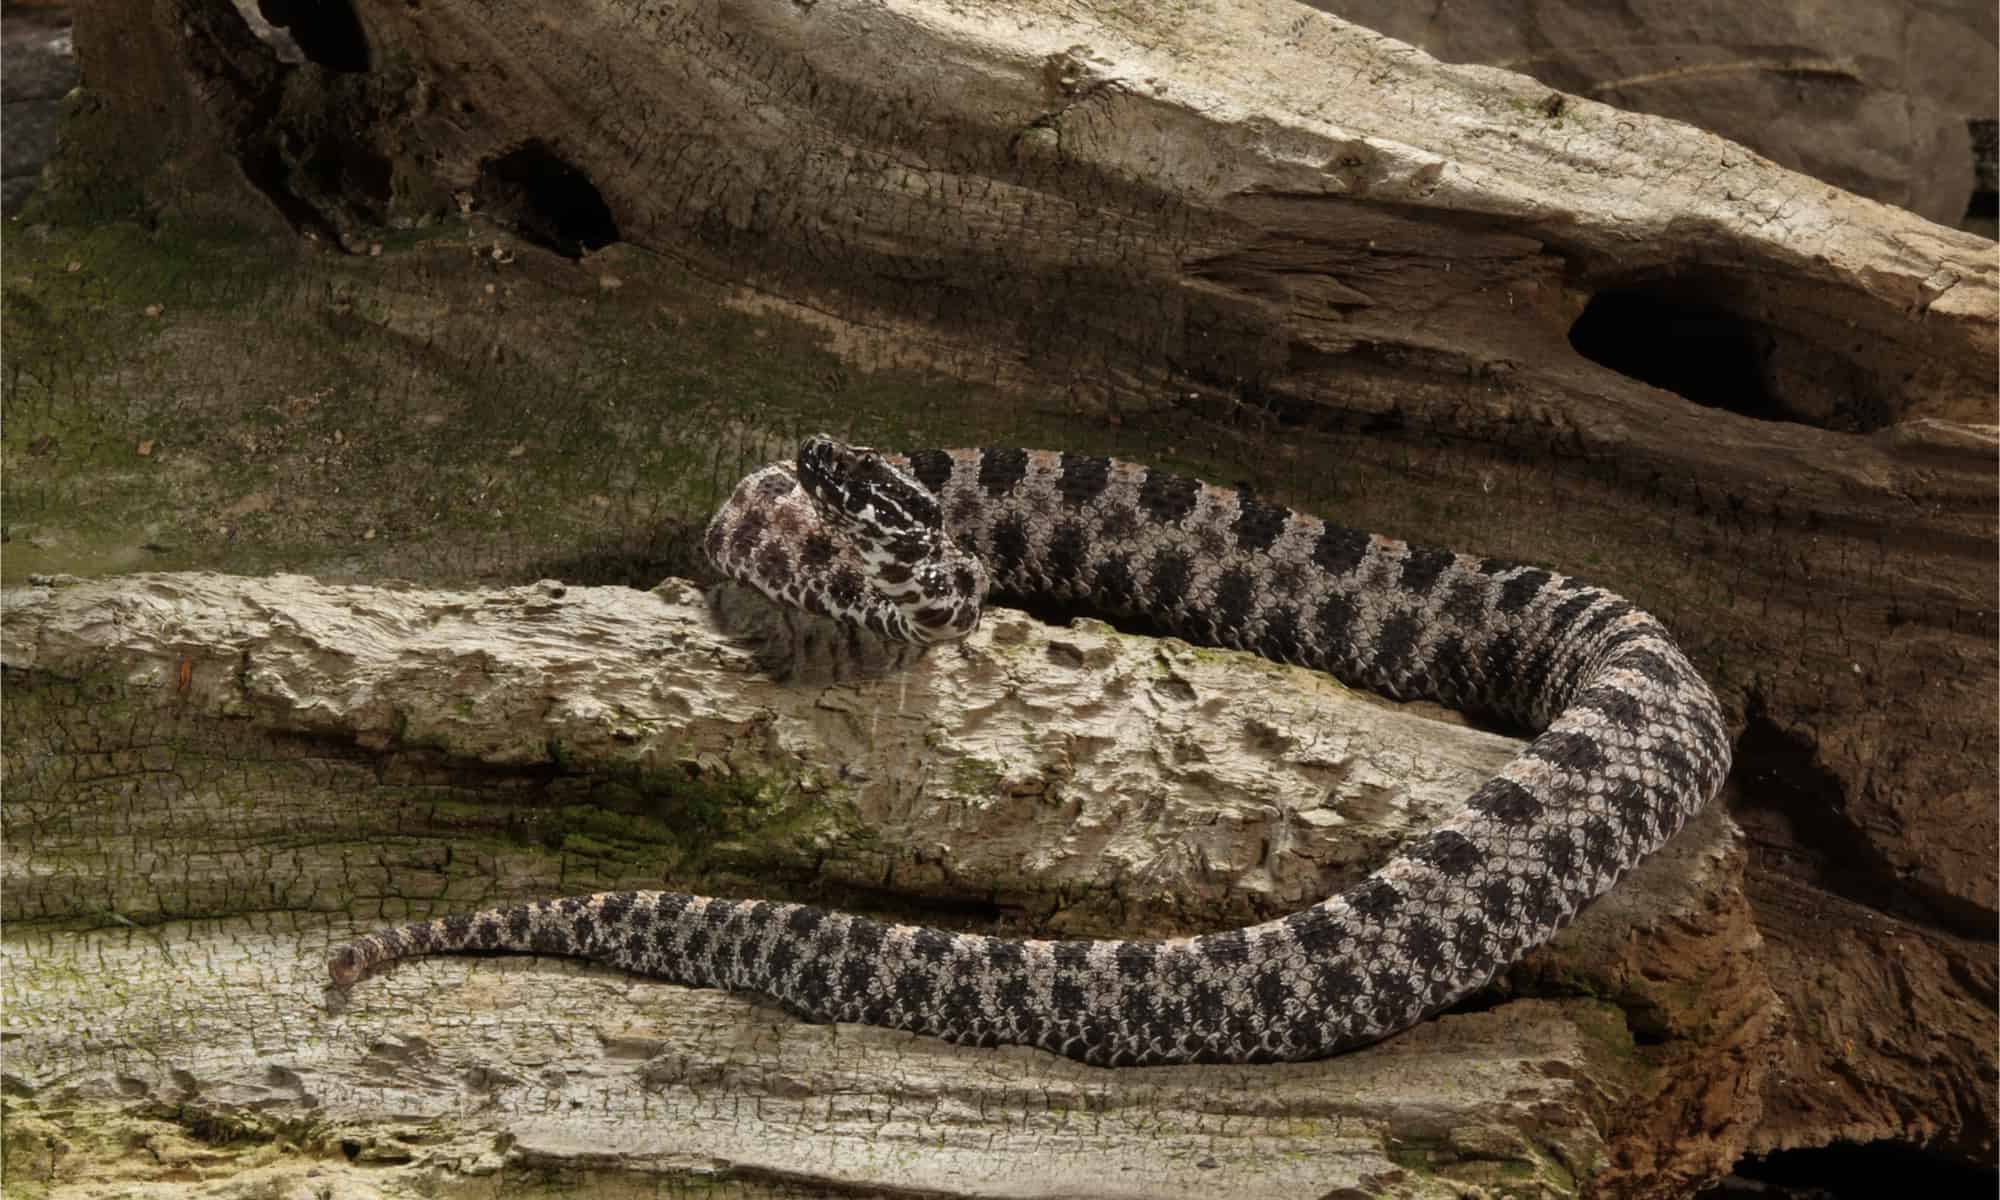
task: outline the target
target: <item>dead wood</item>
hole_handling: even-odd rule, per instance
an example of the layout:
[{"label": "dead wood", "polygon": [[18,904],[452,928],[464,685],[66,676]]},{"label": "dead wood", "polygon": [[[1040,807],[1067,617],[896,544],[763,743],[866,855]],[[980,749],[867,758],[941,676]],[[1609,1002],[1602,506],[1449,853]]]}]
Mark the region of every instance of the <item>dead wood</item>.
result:
[{"label": "dead wood", "polygon": [[[1588,997],[1475,1006],[1403,1038],[1326,1063],[1292,1067],[1101,1071],[1027,1050],[977,1051],[880,1031],[806,1026],[762,1004],[544,960],[436,960],[405,964],[341,997],[324,989],[327,947],[381,921],[601,886],[753,887],[775,878],[794,895],[928,894],[947,919],[1075,932],[1185,932],[1291,909],[1354,877],[1401,835],[1432,823],[1517,748],[1513,741],[1360,697],[1311,672],[1079,623],[1059,629],[998,609],[974,637],[890,677],[851,684],[777,685],[715,624],[700,593],[676,581],[650,593],[546,584],[486,593],[324,586],[303,578],[154,575],[8,591],[3,660],[10,672],[5,917],[43,930],[7,940],[9,1076],[33,1103],[126,1131],[192,1107],[266,1144],[272,1168],[336,1144],[400,1188],[428,1174],[590,1166],[715,1176],[730,1194],[760,1194],[771,1180],[956,1194],[1293,1195],[1341,1187],[1446,1196],[1454,1183],[1537,1180],[1565,1192],[1610,1154],[1597,1117],[1633,1093],[1632,1036],[1616,1006]],[[1728,823],[1715,811],[1535,961],[1619,991],[1632,971],[1658,978],[1691,934],[1718,963],[1750,955]],[[162,1181],[145,1167],[49,1152],[55,1179]],[[1769,995],[1748,971],[1743,994],[1700,999],[1753,1023],[1769,1020]],[[1668,1024],[1698,1017],[1663,989],[1654,1011]]]},{"label": "dead wood", "polygon": [[[95,120],[127,139],[93,161],[145,166],[136,185],[157,212],[228,210],[362,251],[398,227],[468,225],[487,263],[519,258],[502,300],[467,302],[453,276],[425,291],[390,271],[443,275],[437,248],[387,254],[375,291],[347,267],[300,265],[301,293],[343,280],[313,318],[374,353],[385,377],[415,361],[476,379],[600,359],[575,306],[687,268],[742,314],[809,324],[858,375],[945,380],[917,403],[858,402],[844,418],[924,441],[1021,440],[1121,449],[1400,537],[1550,565],[1627,592],[1675,628],[1741,724],[1730,810],[1751,833],[1742,898],[1710,901],[1669,965],[1602,942],[1586,959],[1627,964],[1614,996],[1640,1035],[1629,1098],[1591,1109],[1609,1153],[1568,1168],[1605,1192],[1681,1191],[1751,1150],[1889,1138],[1987,1162],[1994,1146],[1995,642],[1995,267],[1991,245],[1793,174],[1697,129],[1617,111],[1495,70],[1444,67],[1394,41],[1280,3],[1186,6],[895,3],[653,5],[359,4],[349,32],[317,26],[285,51],[220,2],[159,0],[142,20],[126,5],[85,5],[76,32]],[[416,895],[441,848],[411,861],[374,849],[376,886],[391,899],[467,905],[487,892]],[[156,909],[173,918],[314,906],[315,893],[263,890]],[[942,857],[897,876],[891,905],[965,899]],[[220,332],[183,353],[215,356],[223,397],[244,366]],[[744,885],[806,879],[816,858],[742,867]],[[1157,917],[1119,900],[1078,925],[1141,929]],[[353,486],[322,507],[347,521],[372,498]],[[624,877],[599,854],[559,881]],[[506,346],[452,332],[514,319]],[[712,419],[676,435],[705,446],[729,425]],[[1063,927],[1046,895],[1022,923]],[[244,496],[201,493],[198,511],[230,510]],[[1254,907],[1231,883],[1198,901]],[[653,301],[605,305],[636,326]],[[388,561],[376,573],[423,575],[423,561]],[[340,777],[375,778],[372,751]]]}]

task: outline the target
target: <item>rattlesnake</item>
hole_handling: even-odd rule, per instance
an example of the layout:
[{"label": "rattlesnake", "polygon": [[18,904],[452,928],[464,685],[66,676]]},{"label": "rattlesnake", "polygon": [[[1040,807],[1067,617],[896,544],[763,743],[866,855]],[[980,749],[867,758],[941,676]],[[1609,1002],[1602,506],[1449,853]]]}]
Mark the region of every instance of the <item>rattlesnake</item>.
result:
[{"label": "rattlesnake", "polygon": [[1541,731],[1449,821],[1416,839],[1359,885],[1286,917],[1247,928],[1172,940],[1020,941],[892,924],[791,903],[722,900],[662,892],[603,893],[451,917],[377,933],[335,952],[329,969],[341,988],[386,959],[446,951],[517,950],[575,956],[686,984],[759,993],[810,1019],[885,1025],[970,1044],[1023,1043],[1103,1066],[1309,1059],[1380,1039],[1448,1006],[1552,935],[1711,799],[1727,771],[1730,745],[1715,697],[1658,622],[1619,597],[1551,572],[1423,548],[1325,523],[1237,492],[1101,456],[1007,449],[880,453],[812,437],[797,457],[746,477],[707,528],[706,549],[719,568],[775,599],[896,641],[928,644],[965,636],[990,590],[1148,617],[1175,634],[1329,671],[1344,681],[1402,698],[1424,697]]}]

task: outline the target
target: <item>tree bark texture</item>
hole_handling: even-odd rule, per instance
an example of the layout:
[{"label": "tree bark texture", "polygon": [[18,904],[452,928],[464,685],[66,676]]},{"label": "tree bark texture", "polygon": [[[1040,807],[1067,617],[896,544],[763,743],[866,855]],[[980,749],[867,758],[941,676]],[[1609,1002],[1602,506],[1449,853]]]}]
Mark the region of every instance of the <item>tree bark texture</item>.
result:
[{"label": "tree bark texture", "polygon": [[[771,1006],[542,960],[425,960],[365,980],[348,997],[325,990],[328,948],[377,924],[566,891],[671,885],[748,894],[772,878],[805,895],[915,894],[951,922],[1079,933],[1192,931],[1303,907],[1460,802],[1519,743],[1350,693],[1313,672],[1080,623],[1058,629],[998,609],[972,639],[878,680],[812,685],[775,683],[744,648],[769,606],[731,590],[716,599],[730,638],[695,588],[675,580],[652,592],[545,584],[481,594],[187,574],[63,582],[7,592],[6,916],[8,1075],[19,1097],[115,1129],[202,1111],[279,1165],[340,1145],[363,1177],[410,1188],[428,1170],[526,1175],[539,1165],[663,1169],[672,1177],[716,1175],[732,1195],[786,1181],[942,1194],[1293,1195],[1345,1188],[1423,1197],[1502,1180],[1562,1194],[1608,1169],[1604,1114],[1667,1083],[1634,1058],[1633,1032],[1609,996],[1653,1013],[1656,1041],[1721,1017],[1734,1041],[1772,1019],[1736,874],[1740,844],[1716,809],[1536,959],[1537,969],[1582,977],[1565,998],[1478,1006],[1375,1049],[1304,1067],[1105,1071],[1028,1050],[980,1051],[879,1030],[804,1025]],[[73,1184],[160,1181],[156,1166],[15,1143],[15,1167]]]},{"label": "tree bark texture", "polygon": [[1951,226],[1968,220],[1974,197],[1995,189],[1976,175],[1975,130],[1992,129],[1996,113],[1996,14],[1992,6],[1963,0],[1908,5],[1831,0],[1800,6],[1741,6],[1721,0],[1655,9],[1646,6],[1553,3],[1530,10],[1482,0],[1431,10],[1380,0],[1313,0],[1313,6],[1410,43],[1448,62],[1473,62],[1525,72],[1550,85],[1625,108],[1682,120],[1723,135],[1789,168]]},{"label": "tree bark texture", "polygon": [[[859,405],[841,416],[929,443],[1006,436],[1127,449],[1342,521],[1460,550],[1538,562],[1620,590],[1662,617],[1687,647],[1738,722],[1737,768],[1724,798],[1748,846],[1733,852],[1720,831],[1669,852],[1704,856],[1694,900],[1597,909],[1554,953],[1514,978],[1575,1042],[1577,990],[1615,999],[1632,1043],[1615,1056],[1632,1073],[1545,1071],[1577,1088],[1537,1107],[1563,1155],[1451,1147],[1398,1160],[1394,1131],[1346,1162],[1361,1190],[1410,1190],[1527,1164],[1551,1190],[1678,1195],[1748,1151],[1894,1139],[1978,1162],[1992,1157],[1995,1077],[1995,264],[1990,243],[1805,179],[1699,129],[1623,112],[1491,68],[1446,67],[1407,46],[1277,1],[1206,6],[897,3],[357,3],[351,27],[257,28],[220,0],[78,11],[77,38],[95,129],[115,131],[69,169],[128,164],[157,212],[229,210],[367,252],[387,237],[390,271],[455,280],[434,245],[398,255],[392,231],[478,230],[483,267],[519,255],[501,301],[450,299],[361,266],[307,263],[324,322],[442,375],[473,361],[460,331],[507,302],[534,310],[478,368],[595,354],[581,319],[565,315],[588,293],[600,311],[647,320],[635,297],[671,269],[711,282],[717,302],[757,320],[812,328],[845,368],[873,378],[923,376],[932,391],[893,411]],[[325,700],[335,674],[307,678],[264,732],[211,713],[186,737],[255,729],[253,762],[291,761],[364,799],[320,804],[362,824],[337,871],[288,857],[261,833],[231,852],[276,875],[247,891],[179,852],[154,869],[111,854],[88,872],[44,863],[9,799],[8,954],[59,963],[153,952],[150,933],[66,932],[95,913],[279,929],[268,955],[309,963],[336,928],[503,896],[658,877],[692,851],[681,826],[596,832],[398,788],[619,808],[631,795],[702,795],[691,809],[796,818],[809,774],[755,728],[721,761],[568,757],[573,730],[618,728],[632,681],[585,680],[588,699],[482,710],[482,650],[414,649],[413,691],[367,704]],[[1018,747],[973,753],[993,822],[913,845],[761,837],[737,860],[733,827],[685,872],[742,890],[834,895],[895,912],[971,903],[964,921],[1082,932],[1201,927],[1277,910],[1319,890],[1358,850],[1287,857],[1263,821],[1135,837],[1130,812],[1031,846],[1048,780],[1010,774]],[[337,1018],[354,1025],[372,1002],[430,1021],[441,993],[504,986],[496,1011],[547,1014],[537,1036],[573,1039],[564,989],[600,983],[620,996],[661,993],[544,965],[450,963],[401,971]],[[421,1056],[381,1060],[374,1099],[352,1092],[346,1128],[476,1104],[442,1092],[402,1105],[410,1080],[441,1078]],[[38,704],[94,709],[86,672],[20,664],[9,730],[70,729]],[[781,1153],[716,1152],[743,1187],[791,1186],[776,1162],[818,1161],[804,1132]],[[978,1193],[935,1163],[851,1179]],[[112,658],[119,705],[183,693]],[[399,727],[450,688],[472,708],[459,726]],[[556,671],[649,644],[651,616]],[[1221,1185],[1195,1154],[1194,1174],[1137,1175],[1137,1191]],[[575,1127],[522,1161],[589,1166]],[[749,1028],[736,1001],[674,992],[722,1027]],[[1513,1020],[1520,1002],[1464,1014],[1412,1038]],[[255,973],[266,952],[199,951],[218,971]],[[784,1027],[784,1047],[882,1036]],[[354,626],[342,617],[314,654],[331,673]],[[189,636],[273,652],[286,635]],[[470,870],[453,822],[485,822]],[[508,620],[531,621],[536,601],[506,592]],[[108,747],[140,764],[153,732]],[[176,1094],[138,1073],[145,1104]]]}]

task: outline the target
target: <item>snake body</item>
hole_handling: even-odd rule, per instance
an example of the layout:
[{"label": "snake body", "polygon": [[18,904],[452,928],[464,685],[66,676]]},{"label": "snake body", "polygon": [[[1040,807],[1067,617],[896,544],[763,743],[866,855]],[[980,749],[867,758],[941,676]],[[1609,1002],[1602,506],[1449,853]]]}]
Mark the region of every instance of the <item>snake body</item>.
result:
[{"label": "snake body", "polygon": [[663,892],[604,893],[455,916],[376,933],[337,951],[329,966],[341,988],[386,959],[445,951],[515,950],[581,957],[683,984],[758,993],[811,1020],[861,1022],[977,1045],[1024,1043],[1100,1066],[1313,1059],[1379,1039],[1453,1004],[1556,931],[1674,832],[1717,791],[1729,765],[1727,732],[1715,697],[1658,621],[1617,596],[1548,571],[1429,549],[1340,527],[1233,491],[1126,462],[1081,454],[1000,449],[883,454],[822,438],[744,480],[710,523],[705,547],[720,569],[775,599],[897,640],[931,644],[967,634],[988,591],[1146,616],[1177,635],[1317,668],[1394,698],[1423,698],[1539,730],[1526,749],[1471,795],[1462,809],[1353,888],[1281,918],[1246,928],[1170,940],[1016,940],[898,925],[792,903],[726,900]]}]

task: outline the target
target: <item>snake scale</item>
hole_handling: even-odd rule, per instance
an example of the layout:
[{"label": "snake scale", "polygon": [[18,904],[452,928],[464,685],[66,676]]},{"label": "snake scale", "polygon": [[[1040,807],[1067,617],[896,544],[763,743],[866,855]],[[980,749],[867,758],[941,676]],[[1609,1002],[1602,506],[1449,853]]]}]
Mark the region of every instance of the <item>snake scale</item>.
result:
[{"label": "snake scale", "polygon": [[1143,616],[1189,640],[1242,648],[1399,698],[1424,698],[1540,731],[1447,822],[1419,836],[1356,887],[1254,927],[1165,940],[1016,940],[898,925],[792,903],[716,899],[664,892],[607,893],[454,916],[375,933],[336,951],[329,965],[337,988],[390,958],[454,951],[513,950],[573,956],[684,984],[757,993],[810,1020],[863,1022],[976,1045],[1020,1043],[1105,1066],[1312,1059],[1379,1039],[1451,1005],[1544,940],[1670,836],[1719,789],[1730,750],[1717,700],[1658,621],[1617,596],[1547,571],[1425,548],[1336,526],[1234,491],[1102,456],[1007,449],[882,453],[815,436],[797,456],[747,476],[707,527],[706,550],[722,571],[779,601],[897,640],[930,645],[970,633],[988,591]]}]

